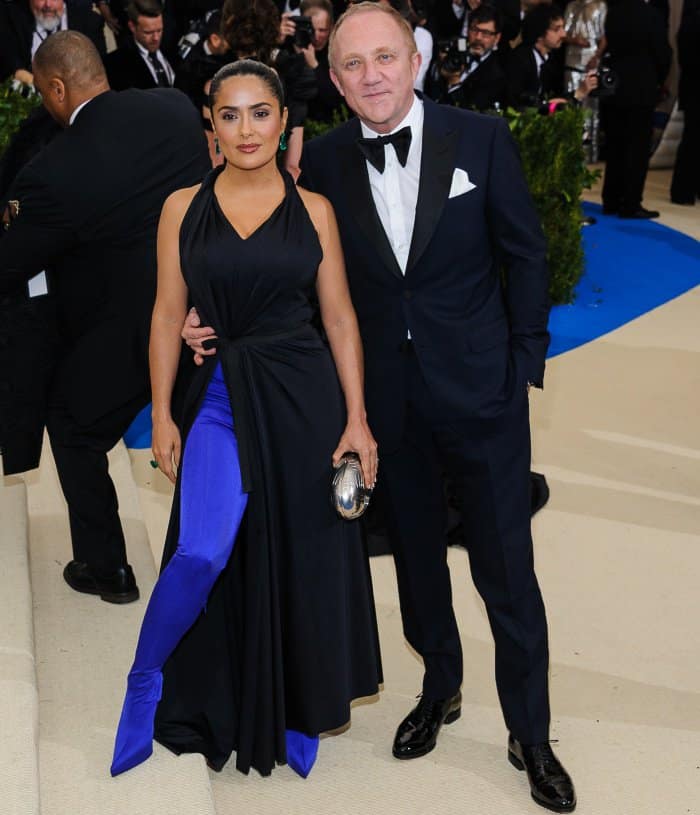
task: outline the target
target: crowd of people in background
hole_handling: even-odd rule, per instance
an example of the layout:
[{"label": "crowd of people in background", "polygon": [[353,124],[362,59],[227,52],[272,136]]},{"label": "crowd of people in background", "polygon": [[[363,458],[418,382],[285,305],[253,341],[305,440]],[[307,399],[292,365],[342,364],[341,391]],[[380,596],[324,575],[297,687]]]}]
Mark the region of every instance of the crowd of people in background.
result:
[{"label": "crowd of people in background", "polygon": [[[422,62],[415,88],[440,103],[483,111],[536,107],[549,114],[565,104],[585,104],[590,110],[596,158],[601,127],[610,166],[604,200],[606,212],[649,218],[655,214],[641,207],[641,193],[647,168],[654,107],[663,93],[672,55],[668,40],[669,0],[572,0],[562,7],[544,0],[377,0],[391,5],[411,23]],[[274,67],[282,78],[289,107],[285,168],[297,177],[306,121],[333,123],[351,115],[332,80],[328,58],[328,41],[335,20],[346,6],[346,0],[120,0],[100,0],[95,6],[87,0],[6,0],[0,4],[0,81],[10,76],[31,86],[31,59],[42,41],[54,31],[71,28],[88,35],[103,56],[111,88],[176,87],[185,92],[202,114],[214,165],[222,160],[212,134],[206,102],[209,81],[223,64],[250,56]],[[696,0],[686,0],[680,28],[681,89],[692,87],[698,76],[699,14]],[[680,155],[688,170],[676,175],[672,198],[676,203],[694,203],[699,173],[689,145],[698,114],[686,90],[680,101],[686,112],[688,134]]]}]

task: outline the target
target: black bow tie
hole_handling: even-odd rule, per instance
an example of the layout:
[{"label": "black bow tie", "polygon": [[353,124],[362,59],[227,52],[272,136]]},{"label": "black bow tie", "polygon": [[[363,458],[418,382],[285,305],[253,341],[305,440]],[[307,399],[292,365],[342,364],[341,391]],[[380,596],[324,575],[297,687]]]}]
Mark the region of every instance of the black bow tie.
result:
[{"label": "black bow tie", "polygon": [[380,173],[384,173],[385,165],[384,147],[388,144],[393,144],[400,164],[405,168],[412,138],[410,125],[400,130],[390,135],[367,138],[360,138],[356,141],[358,147],[365,157]]}]

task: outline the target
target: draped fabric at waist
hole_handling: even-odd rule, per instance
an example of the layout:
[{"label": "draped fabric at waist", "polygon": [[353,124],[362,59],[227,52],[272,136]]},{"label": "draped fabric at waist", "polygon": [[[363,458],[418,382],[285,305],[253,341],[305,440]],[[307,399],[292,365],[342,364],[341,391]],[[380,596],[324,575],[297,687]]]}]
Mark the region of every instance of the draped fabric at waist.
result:
[{"label": "draped fabric at waist", "polygon": [[308,322],[291,328],[268,334],[252,334],[234,338],[219,337],[217,341],[217,354],[213,359],[219,358],[228,389],[235,424],[243,491],[247,493],[252,492],[260,483],[260,454],[256,451],[257,425],[252,393],[249,350],[258,346],[280,342],[284,340],[305,335],[311,338],[318,338],[318,334]]}]

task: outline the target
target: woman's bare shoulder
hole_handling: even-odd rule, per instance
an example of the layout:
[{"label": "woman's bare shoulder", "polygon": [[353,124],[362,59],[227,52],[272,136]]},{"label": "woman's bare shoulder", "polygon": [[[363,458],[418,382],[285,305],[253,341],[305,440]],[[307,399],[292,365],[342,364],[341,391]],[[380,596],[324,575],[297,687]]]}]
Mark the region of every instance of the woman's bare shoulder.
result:
[{"label": "woman's bare shoulder", "polygon": [[197,193],[201,187],[201,183],[193,186],[179,189],[170,194],[166,199],[162,209],[161,216],[179,222],[181,222],[191,203]]},{"label": "woman's bare shoulder", "polygon": [[297,186],[297,190],[317,230],[327,226],[329,222],[335,221],[335,216],[333,207],[331,203],[325,196],[305,189],[305,188]]}]

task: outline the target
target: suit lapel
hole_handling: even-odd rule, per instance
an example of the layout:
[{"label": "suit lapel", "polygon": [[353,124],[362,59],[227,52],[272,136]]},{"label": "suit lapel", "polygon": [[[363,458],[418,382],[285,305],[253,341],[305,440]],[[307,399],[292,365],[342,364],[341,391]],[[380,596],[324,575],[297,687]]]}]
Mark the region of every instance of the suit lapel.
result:
[{"label": "suit lapel", "polygon": [[340,149],[340,159],[343,163],[342,174],[346,188],[351,212],[370,244],[374,247],[385,266],[396,276],[403,278],[392,248],[376,211],[370,188],[368,174],[365,160],[354,141],[361,135],[359,120],[355,120],[356,126],[349,128],[350,138]]},{"label": "suit lapel", "polygon": [[423,137],[419,191],[412,239],[406,271],[407,275],[425,251],[439,221],[449,194],[455,162],[458,133],[456,129],[450,129],[444,121],[438,105],[424,99],[424,114]]}]

